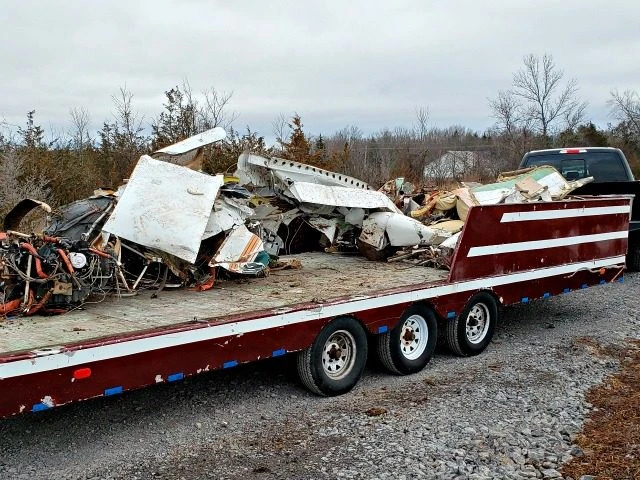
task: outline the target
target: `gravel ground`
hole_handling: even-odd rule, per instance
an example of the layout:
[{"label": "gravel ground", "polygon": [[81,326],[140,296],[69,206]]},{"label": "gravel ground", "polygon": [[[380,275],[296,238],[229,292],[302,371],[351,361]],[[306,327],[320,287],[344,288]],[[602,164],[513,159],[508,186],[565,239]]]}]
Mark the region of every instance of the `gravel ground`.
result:
[{"label": "gravel ground", "polygon": [[581,427],[589,406],[583,398],[586,390],[617,370],[617,362],[599,353],[590,338],[604,345],[623,346],[626,338],[638,338],[640,323],[640,274],[626,274],[625,283],[592,288],[553,299],[505,309],[493,343],[480,357],[460,359],[440,351],[423,372],[405,378],[387,375],[372,361],[356,390],[338,398],[319,398],[307,393],[296,380],[293,357],[267,361],[222,372],[215,372],[175,385],[163,385],[113,398],[93,400],[48,411],[0,421],[0,479],[147,479],[238,478],[247,479],[302,478],[408,478],[477,479],[562,478],[559,470],[562,463],[583,452],[571,442]]}]

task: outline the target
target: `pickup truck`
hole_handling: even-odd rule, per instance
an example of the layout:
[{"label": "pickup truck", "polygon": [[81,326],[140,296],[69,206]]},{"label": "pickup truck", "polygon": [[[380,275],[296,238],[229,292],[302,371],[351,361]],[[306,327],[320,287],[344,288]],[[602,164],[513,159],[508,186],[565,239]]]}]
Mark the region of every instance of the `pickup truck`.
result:
[{"label": "pickup truck", "polygon": [[128,390],[166,382],[176,382],[193,375],[290,353],[294,354],[301,383],[316,394],[329,396],[345,393],[356,385],[362,374],[371,349],[390,373],[402,376],[420,371],[431,359],[439,336],[459,356],[479,355],[491,341],[502,306],[523,303],[623,280],[631,197],[602,196],[544,202],[472,206],[452,255],[449,270],[369,261],[363,258],[322,252],[301,254],[302,270],[282,270],[248,282],[225,281],[204,292],[181,290],[142,293],[134,297],[112,298],[58,316],[0,317],[0,417],[38,411],[94,397],[118,395]]},{"label": "pickup truck", "polygon": [[588,147],[584,148],[560,148],[531,151],[525,154],[519,168],[526,168],[543,165],[550,165],[554,167],[568,180],[574,180],[590,176],[594,178],[593,182],[585,185],[572,192],[573,195],[635,195],[635,201],[632,209],[631,220],[629,226],[628,251],[626,259],[627,268],[632,271],[640,271],[640,181],[635,180],[627,160],[620,149],[608,147]]}]

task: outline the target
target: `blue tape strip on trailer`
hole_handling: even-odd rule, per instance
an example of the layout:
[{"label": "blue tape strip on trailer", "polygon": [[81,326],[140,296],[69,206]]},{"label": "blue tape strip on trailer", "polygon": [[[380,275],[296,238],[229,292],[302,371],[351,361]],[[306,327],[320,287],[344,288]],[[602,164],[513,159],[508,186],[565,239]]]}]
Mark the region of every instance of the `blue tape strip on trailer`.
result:
[{"label": "blue tape strip on trailer", "polygon": [[230,368],[234,367],[238,365],[238,362],[234,360],[233,360],[231,361],[230,361],[223,363],[223,368]]},{"label": "blue tape strip on trailer", "polygon": [[34,404],[32,408],[32,412],[36,412],[46,410],[52,407],[44,403],[36,403],[38,404]]},{"label": "blue tape strip on trailer", "polygon": [[275,357],[282,356],[286,354],[286,349],[282,348],[283,349],[280,349],[273,351],[272,356]]},{"label": "blue tape strip on trailer", "polygon": [[184,373],[180,373],[175,373],[168,376],[167,379],[168,382],[173,382],[183,380],[185,376]]},{"label": "blue tape strip on trailer", "polygon": [[378,333],[386,333],[388,330],[388,326],[384,325],[386,326],[380,326],[378,329]]},{"label": "blue tape strip on trailer", "polygon": [[522,303],[528,303],[529,301],[529,297],[522,297],[521,302]]},{"label": "blue tape strip on trailer", "polygon": [[544,297],[545,299],[551,297],[551,294],[549,292],[545,292],[543,295],[543,299]]},{"label": "blue tape strip on trailer", "polygon": [[449,311],[447,314],[447,318],[451,319],[456,317],[456,312],[454,311]]},{"label": "blue tape strip on trailer", "polygon": [[115,395],[120,394],[123,392],[123,387],[121,386],[115,386],[117,387],[108,388],[104,390],[104,395],[107,396]]},{"label": "blue tape strip on trailer", "polygon": [[569,288],[564,288],[563,293],[565,293],[565,294],[570,292],[572,290]]}]

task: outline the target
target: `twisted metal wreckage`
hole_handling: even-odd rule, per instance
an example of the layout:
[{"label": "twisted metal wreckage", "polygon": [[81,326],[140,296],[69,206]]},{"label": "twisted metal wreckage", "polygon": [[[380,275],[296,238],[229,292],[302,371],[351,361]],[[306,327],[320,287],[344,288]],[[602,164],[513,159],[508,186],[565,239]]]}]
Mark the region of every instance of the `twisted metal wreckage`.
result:
[{"label": "twisted metal wreckage", "polygon": [[[378,192],[356,178],[288,160],[241,154],[234,176],[208,175],[188,167],[197,164],[205,146],[225,139],[224,129],[215,128],[163,149],[140,158],[128,182],[116,190],[97,190],[94,195],[54,210],[40,201],[25,198],[6,216],[0,238],[0,317],[63,313],[111,295],[126,296],[147,288],[159,291],[168,287],[190,287],[203,291],[213,287],[216,277],[240,275],[261,276],[273,269],[301,267],[295,259],[280,260],[279,255],[318,250],[334,253],[359,253],[372,260],[409,261],[415,264],[447,268],[471,205],[552,200],[562,198],[589,179],[568,183],[553,167],[541,167],[524,172],[512,172],[490,185],[464,185],[455,191],[414,192],[415,187],[402,179],[390,180]],[[47,213],[48,223],[42,234],[20,233],[20,222],[31,210],[40,208]]]}]

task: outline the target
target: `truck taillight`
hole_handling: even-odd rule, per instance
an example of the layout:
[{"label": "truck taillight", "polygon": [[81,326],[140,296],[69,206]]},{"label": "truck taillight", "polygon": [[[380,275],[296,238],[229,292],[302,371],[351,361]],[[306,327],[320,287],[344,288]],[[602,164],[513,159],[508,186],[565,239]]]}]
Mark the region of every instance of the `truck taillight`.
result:
[{"label": "truck taillight", "polygon": [[559,152],[559,153],[564,154],[573,154],[586,153],[586,149],[564,149]]}]

